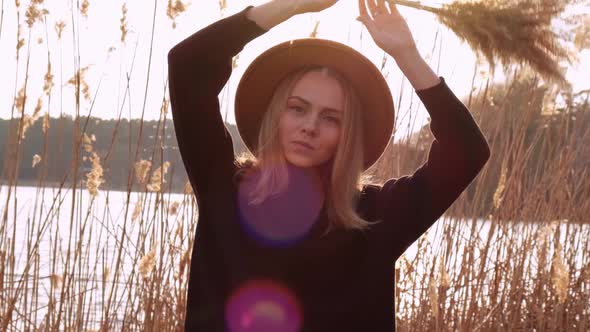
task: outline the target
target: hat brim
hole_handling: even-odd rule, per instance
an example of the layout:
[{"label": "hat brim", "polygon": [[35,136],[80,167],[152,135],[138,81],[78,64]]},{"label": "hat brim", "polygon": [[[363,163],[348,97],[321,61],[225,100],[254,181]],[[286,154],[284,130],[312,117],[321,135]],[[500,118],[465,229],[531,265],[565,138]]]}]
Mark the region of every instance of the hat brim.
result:
[{"label": "hat brim", "polygon": [[263,116],[267,109],[275,88],[284,77],[293,71],[303,66],[312,65],[327,66],[335,69],[348,79],[357,92],[361,102],[363,114],[364,152],[364,169],[367,169],[377,161],[390,141],[393,129],[395,112],[392,95],[385,79],[377,67],[363,55],[349,46],[330,40],[315,38],[305,38],[284,42],[274,46],[255,58],[245,71],[238,85],[235,100],[235,114],[238,130],[245,144],[251,151],[255,151],[258,134]]}]

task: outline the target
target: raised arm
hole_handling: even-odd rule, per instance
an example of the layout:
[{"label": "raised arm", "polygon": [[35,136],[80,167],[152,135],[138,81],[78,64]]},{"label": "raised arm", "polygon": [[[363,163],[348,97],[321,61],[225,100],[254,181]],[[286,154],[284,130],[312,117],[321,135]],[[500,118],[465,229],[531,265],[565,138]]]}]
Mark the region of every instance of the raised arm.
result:
[{"label": "raised arm", "polygon": [[234,153],[231,137],[224,124],[220,112],[218,95],[229,78],[232,68],[232,58],[241,51],[247,43],[267,31],[245,16],[253,7],[249,6],[240,12],[220,20],[196,32],[173,47],[168,54],[169,91],[174,125],[179,149],[189,178],[198,199],[206,194],[221,181],[232,177]]},{"label": "raised arm", "polygon": [[443,77],[440,77],[440,82],[433,87],[415,91],[431,116],[430,129],[434,137],[429,151],[428,160],[411,175],[386,181],[377,195],[379,217],[388,223],[393,235],[391,240],[396,257],[400,255],[432,225],[453,203],[478,174],[490,157],[490,151],[486,140],[466,107],[454,94],[447,85]]},{"label": "raised arm", "polygon": [[[404,73],[418,77],[425,81],[437,79],[436,85],[415,91],[431,116],[430,129],[435,139],[431,144],[427,161],[416,170],[413,175],[387,181],[379,194],[382,217],[395,225],[395,236],[392,240],[396,254],[400,255],[445,212],[477,175],[489,158],[490,152],[487,142],[465,105],[457,98],[447,85],[443,77],[437,78],[424,60],[417,53],[415,56],[395,59]],[[398,199],[404,196],[403,218],[399,218],[401,210],[389,203],[393,199]]]},{"label": "raised arm", "polygon": [[276,25],[297,14],[322,10],[333,5],[338,0],[273,0],[259,6],[249,6],[238,13],[218,21],[198,31],[173,47],[168,54],[169,91],[174,124],[180,152],[191,183],[198,199],[211,191],[214,187],[223,184],[219,181],[231,181],[234,170],[234,155],[231,137],[224,125],[219,110],[218,96],[230,76],[232,69],[232,58],[239,53],[248,42],[261,35]]},{"label": "raised arm", "polygon": [[367,28],[376,43],[392,57],[415,89],[431,118],[430,128],[435,138],[430,147],[427,162],[420,166],[412,175],[388,180],[377,193],[377,210],[378,218],[384,220],[390,231],[393,254],[398,257],[445,212],[477,175],[489,158],[490,152],[487,142],[465,105],[457,98],[447,85],[443,77],[438,77],[419,54],[411,33],[407,24],[394,5],[386,4],[384,0],[377,0],[377,5],[371,0],[359,0],[359,19]]}]

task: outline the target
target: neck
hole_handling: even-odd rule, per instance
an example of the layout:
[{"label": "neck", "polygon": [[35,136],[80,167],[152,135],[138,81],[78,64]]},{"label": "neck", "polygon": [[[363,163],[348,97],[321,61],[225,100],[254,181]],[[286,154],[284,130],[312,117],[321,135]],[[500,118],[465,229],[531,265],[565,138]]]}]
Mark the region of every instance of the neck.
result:
[{"label": "neck", "polygon": [[[297,167],[304,172],[311,180],[318,191],[324,197],[327,191],[327,186],[329,185],[330,169],[330,162],[322,165],[318,166],[302,168]],[[297,166],[291,165],[296,168]]]}]

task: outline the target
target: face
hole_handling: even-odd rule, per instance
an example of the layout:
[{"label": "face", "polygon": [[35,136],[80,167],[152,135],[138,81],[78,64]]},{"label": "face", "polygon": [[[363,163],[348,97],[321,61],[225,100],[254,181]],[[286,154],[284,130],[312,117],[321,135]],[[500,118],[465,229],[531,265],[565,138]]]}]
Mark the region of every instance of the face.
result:
[{"label": "face", "polygon": [[340,139],[344,105],[344,94],[338,81],[320,72],[308,72],[296,83],[291,94],[288,98],[285,108],[281,114],[279,124],[279,133],[280,141],[286,160],[293,165],[304,168],[313,168],[321,165],[333,158]]}]

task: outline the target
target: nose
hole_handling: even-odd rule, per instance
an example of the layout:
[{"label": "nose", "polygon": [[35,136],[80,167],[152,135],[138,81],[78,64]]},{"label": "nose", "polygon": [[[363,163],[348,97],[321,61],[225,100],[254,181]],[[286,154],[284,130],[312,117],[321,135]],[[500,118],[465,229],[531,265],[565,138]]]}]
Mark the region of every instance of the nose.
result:
[{"label": "nose", "polygon": [[301,128],[304,133],[308,135],[313,136],[317,134],[318,130],[318,121],[317,116],[311,114],[306,116],[304,120]]}]

